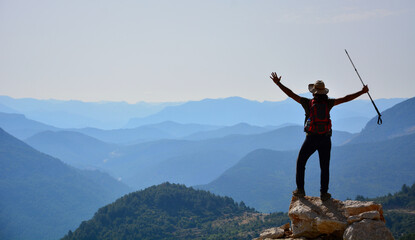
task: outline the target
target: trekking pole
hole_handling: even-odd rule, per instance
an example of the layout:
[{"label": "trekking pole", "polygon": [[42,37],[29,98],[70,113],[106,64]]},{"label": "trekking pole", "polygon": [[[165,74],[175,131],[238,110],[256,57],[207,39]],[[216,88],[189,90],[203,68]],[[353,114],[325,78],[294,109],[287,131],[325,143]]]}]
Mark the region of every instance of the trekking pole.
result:
[{"label": "trekking pole", "polygon": [[[377,124],[380,125],[382,124],[381,114],[380,113],[372,98],[371,97],[371,96],[368,91],[367,93],[378,115],[378,119]],[[360,80],[363,85],[364,87],[365,85],[353,62],[346,49],[345,50],[345,51],[352,65]]]}]

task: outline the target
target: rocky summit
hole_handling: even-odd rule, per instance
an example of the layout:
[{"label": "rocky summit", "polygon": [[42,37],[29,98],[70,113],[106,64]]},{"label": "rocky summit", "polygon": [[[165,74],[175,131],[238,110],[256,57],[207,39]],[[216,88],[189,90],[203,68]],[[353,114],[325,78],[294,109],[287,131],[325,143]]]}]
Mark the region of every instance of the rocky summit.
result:
[{"label": "rocky summit", "polygon": [[288,214],[291,221],[291,225],[288,224],[263,231],[257,240],[273,239],[310,240],[394,240],[392,234],[386,226],[381,205],[371,201],[356,201],[350,200],[342,201],[334,199],[323,201],[320,198],[307,196],[303,198],[293,197],[290,205]]}]

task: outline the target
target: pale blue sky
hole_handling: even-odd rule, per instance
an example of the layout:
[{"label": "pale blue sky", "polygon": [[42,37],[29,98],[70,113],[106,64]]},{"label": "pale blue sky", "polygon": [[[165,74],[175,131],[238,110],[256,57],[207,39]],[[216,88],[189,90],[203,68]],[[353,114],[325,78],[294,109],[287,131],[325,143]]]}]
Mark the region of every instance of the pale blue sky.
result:
[{"label": "pale blue sky", "polygon": [[287,98],[272,82],[268,76],[272,70],[283,75],[283,83],[298,93],[307,92],[307,84],[322,78],[330,90],[330,97],[339,97],[361,89],[361,84],[344,52],[345,48],[349,51],[363,79],[369,85],[372,98],[415,97],[415,0],[371,0],[367,1],[347,0],[340,1],[242,0],[190,0],[186,1],[160,0],[139,1],[135,0],[112,1],[108,0],[61,0],[0,0],[0,94],[18,98],[29,97],[44,99],[74,99],[86,101],[127,101],[132,103],[140,101],[181,101],[238,96],[255,100],[281,100]]}]

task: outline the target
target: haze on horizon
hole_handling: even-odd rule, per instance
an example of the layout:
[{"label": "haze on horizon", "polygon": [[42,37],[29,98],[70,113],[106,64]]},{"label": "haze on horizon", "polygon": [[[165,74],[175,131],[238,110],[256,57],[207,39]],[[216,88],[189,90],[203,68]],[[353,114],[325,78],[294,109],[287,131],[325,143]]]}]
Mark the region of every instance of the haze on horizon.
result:
[{"label": "haze on horizon", "polygon": [[129,1],[56,1],[0,0],[0,94],[18,98],[28,97],[42,99],[52,99],[92,101],[163,102],[195,100],[236,96],[259,101],[283,100],[287,97],[269,80],[269,74],[274,70],[283,76],[283,83],[299,94],[306,92],[308,84],[322,78],[330,90],[330,97],[339,97],[360,90],[362,86],[344,52],[346,47],[354,61],[373,98],[414,97],[415,87],[414,75],[415,37],[415,2],[410,0],[331,1],[327,0],[307,1],[270,0],[252,1],[243,0],[207,1],[191,0]]}]

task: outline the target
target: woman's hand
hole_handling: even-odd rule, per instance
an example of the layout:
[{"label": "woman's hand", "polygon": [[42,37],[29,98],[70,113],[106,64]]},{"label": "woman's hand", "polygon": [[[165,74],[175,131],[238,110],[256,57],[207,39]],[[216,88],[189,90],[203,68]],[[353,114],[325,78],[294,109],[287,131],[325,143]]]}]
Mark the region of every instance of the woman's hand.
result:
[{"label": "woman's hand", "polygon": [[279,78],[276,72],[272,72],[270,78],[275,82],[273,83],[278,84],[281,80],[281,75]]},{"label": "woman's hand", "polygon": [[367,93],[368,93],[369,89],[368,90],[368,85],[364,85],[364,86],[361,91],[362,91],[362,94]]}]

